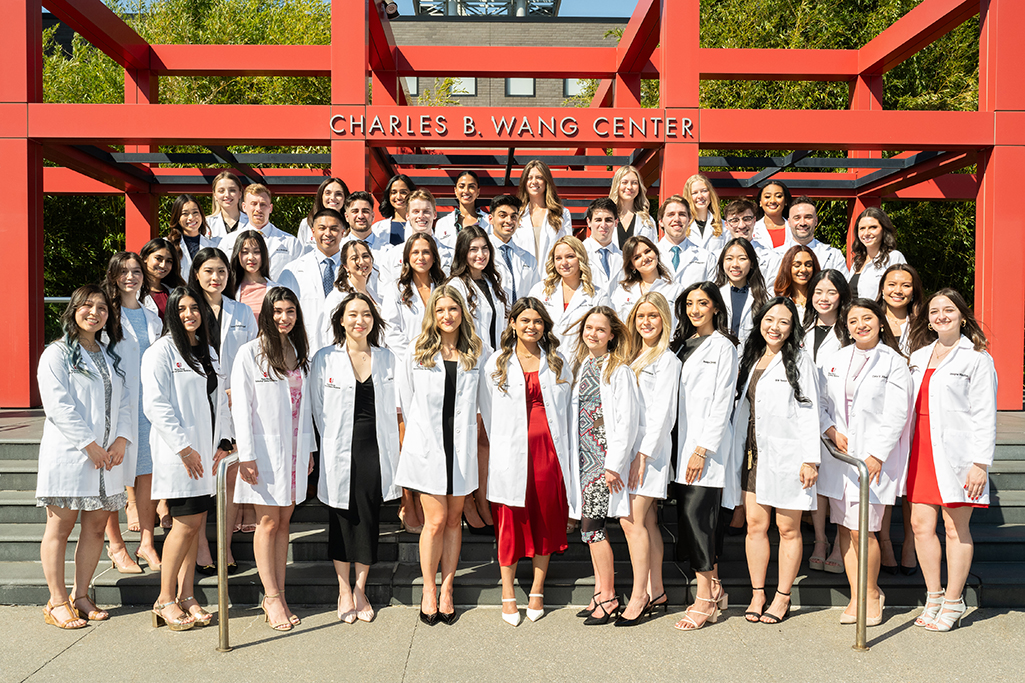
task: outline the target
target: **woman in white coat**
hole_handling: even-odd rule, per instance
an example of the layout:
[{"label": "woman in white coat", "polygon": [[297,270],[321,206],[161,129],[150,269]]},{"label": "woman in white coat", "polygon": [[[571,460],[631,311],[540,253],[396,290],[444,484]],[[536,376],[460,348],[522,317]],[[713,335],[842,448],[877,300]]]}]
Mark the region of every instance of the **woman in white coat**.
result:
[{"label": "woman in white coat", "polygon": [[559,342],[543,303],[534,298],[523,297],[513,305],[508,328],[503,332],[500,350],[487,361],[482,379],[481,414],[494,447],[490,459],[488,491],[495,523],[502,582],[502,619],[516,627],[520,620],[515,593],[515,577],[518,560],[525,557],[531,558],[533,574],[526,611],[528,619],[535,621],[544,614],[544,587],[551,554],[564,552],[568,548],[567,537],[570,440],[568,419],[572,381],[570,368],[558,351]]},{"label": "woman in white coat", "polygon": [[206,223],[197,198],[189,194],[184,194],[177,197],[171,208],[168,230],[168,239],[177,246],[180,260],[180,272],[183,279],[188,279],[193,260],[198,251],[202,249],[217,246],[218,240],[210,237],[210,231]]},{"label": "woman in white coat", "polygon": [[[162,324],[157,314],[143,307],[138,301],[138,293],[144,282],[144,266],[140,255],[130,252],[120,252],[112,257],[109,263],[103,286],[110,302],[109,316],[118,339],[117,349],[125,372],[133,422],[133,436],[127,449],[124,462],[128,501],[126,511],[128,530],[141,533],[141,540],[136,555],[145,559],[151,570],[160,570],[159,555],[155,547],[153,530],[156,506],[150,495],[152,479],[152,461],[149,444],[150,424],[139,408],[141,388],[140,378],[141,356],[160,335]],[[143,572],[128,552],[121,533],[118,513],[111,513],[106,529],[109,545],[107,553],[113,565],[120,573],[137,574]],[[140,516],[146,523],[140,526]]]},{"label": "woman in white coat", "polygon": [[141,374],[143,411],[152,424],[151,443],[154,470],[152,496],[167,500],[172,523],[163,545],[160,594],[153,608],[152,617],[154,628],[165,622],[172,630],[186,630],[197,624],[206,625],[213,619],[192,596],[199,534],[205,529],[205,517],[214,507],[217,463],[231,451],[231,423],[223,377],[214,351],[209,344],[198,293],[184,287],[177,287],[170,294],[164,334],[143,355]]},{"label": "woman in white coat", "polygon": [[630,502],[627,485],[640,431],[641,409],[635,374],[629,368],[628,338],[626,328],[612,309],[606,306],[597,306],[584,315],[574,361],[574,382],[570,414],[573,443],[570,464],[570,516],[581,521],[581,538],[588,545],[595,574],[595,592],[590,604],[577,615],[585,618],[584,625],[604,625],[622,609],[615,590],[613,552],[605,528],[607,517],[627,517],[630,513]]},{"label": "woman in white coat", "polygon": [[855,220],[856,236],[852,248],[853,256],[850,279],[850,288],[856,297],[874,299],[878,293],[879,283],[885,270],[891,265],[907,262],[902,253],[896,249],[896,240],[895,229],[888,215],[879,207],[867,207]]},{"label": "woman in white coat", "polygon": [[243,190],[241,182],[235,174],[230,171],[226,170],[219,173],[214,179],[212,186],[212,214],[206,217],[206,222],[210,230],[211,236],[219,240],[228,234],[245,227],[248,223],[248,216],[240,210],[240,204]]},{"label": "woman in white coat", "polygon": [[290,520],[296,502],[305,500],[308,476],[312,470],[311,452],[316,449],[311,416],[308,345],[298,298],[289,288],[277,287],[268,292],[260,317],[258,338],[243,345],[237,354],[232,371],[233,398],[231,410],[240,463],[234,493],[235,504],[253,504],[258,521],[253,540],[254,554],[264,593],[262,605],[271,629],[288,632],[301,621],[290,609],[284,596]]},{"label": "woman in white coat", "polygon": [[[847,345],[830,358],[825,375],[825,391],[822,399],[826,404],[824,433],[838,449],[867,463],[870,481],[867,602],[869,627],[881,624],[885,597],[878,585],[880,562],[879,546],[875,536],[882,524],[884,505],[893,505],[906,470],[909,441],[908,436],[912,381],[905,357],[897,350],[897,342],[886,325],[882,308],[869,299],[854,298],[841,314]],[[856,623],[858,595],[859,473],[853,466],[830,457],[823,458],[818,485],[819,494],[829,497],[830,515],[839,526],[838,537],[851,590],[851,602],[839,618],[842,624]]]},{"label": "woman in white coat", "polygon": [[[319,351],[314,358],[310,385],[314,415],[321,437],[321,470],[317,497],[330,508],[328,546],[339,583],[338,619],[346,623],[373,620],[374,611],[366,595],[366,586],[370,565],[377,563],[381,507],[384,501],[398,497],[399,488],[394,482],[399,455],[398,421],[395,410],[396,398],[394,355],[381,346],[383,322],[372,301],[364,294],[352,293],[335,310],[333,317],[334,344]],[[350,567],[354,562],[356,575],[355,591],[350,582]]]},{"label": "woman in white coat", "polygon": [[[110,301],[100,287],[90,284],[76,289],[60,319],[64,337],[45,348],[36,373],[46,417],[39,449],[36,504],[46,507],[47,521],[39,553],[50,596],[44,611],[45,622],[66,630],[86,627],[86,620],[106,620],[109,615],[90,600],[88,590],[102,550],[104,528],[110,515],[126,505],[123,459],[134,429],[125,371],[115,350],[116,340],[107,348],[98,337],[104,330],[113,341],[117,338],[110,315]],[[81,529],[75,553],[75,582],[69,599],[65,581],[65,556],[68,539],[81,512]]]},{"label": "woman in white coat", "polygon": [[[405,362],[396,370],[398,396],[405,428],[395,484],[420,492],[426,522],[418,543],[424,584],[419,617],[428,626],[440,620],[450,624],[456,617],[453,596],[455,575],[461,546],[461,521],[464,499],[478,488],[477,437],[478,393],[484,389],[480,380],[484,344],[474,330],[473,322],[461,293],[449,284],[435,288],[429,302],[422,332],[412,346]],[[440,562],[442,582],[440,596],[435,581]]]},{"label": "woman in white coat", "polygon": [[725,304],[716,287],[709,282],[691,284],[680,296],[677,306],[678,325],[671,347],[683,365],[680,375],[679,410],[675,416],[677,427],[674,486],[677,503],[679,538],[676,558],[678,562],[689,561],[697,579],[696,599],[675,626],[679,630],[694,630],[717,620],[721,610],[728,607],[728,597],[718,577],[718,561],[722,553],[727,521],[726,510],[734,509],[741,502],[733,489],[729,500],[724,500],[723,492],[727,479],[734,479],[734,472],[727,472],[733,436],[730,421],[738,371],[738,342],[728,327]]},{"label": "woman in white coat", "polygon": [[245,230],[235,242],[231,256],[232,281],[235,288],[233,299],[249,307],[253,313],[255,320],[259,317],[263,301],[267,291],[279,284],[270,279],[270,258],[266,243],[261,233],[256,230]]},{"label": "woman in white coat", "polygon": [[151,240],[145,244],[140,252],[144,264],[145,282],[139,293],[140,304],[155,313],[163,320],[168,296],[173,288],[185,285],[185,278],[181,276],[178,252],[174,244],[166,238],[159,237]]},{"label": "woman in white coat", "polygon": [[[973,507],[986,508],[990,501],[988,469],[992,464],[995,452],[997,377],[992,357],[986,352],[988,342],[963,297],[953,289],[941,289],[926,302],[924,317],[913,326],[911,363],[915,390],[914,436],[907,477],[907,497],[911,502],[911,519],[916,541],[916,548],[929,596],[924,611],[914,624],[935,631],[947,631],[959,623],[966,609],[962,594],[973,558],[973,543],[969,527]],[[943,554],[936,532],[937,513],[942,513],[946,533],[947,585],[943,590],[940,572]]]},{"label": "woman in white coat", "polygon": [[692,218],[686,238],[696,245],[713,253],[718,253],[730,237],[729,233],[723,226],[719,198],[708,178],[701,174],[695,174],[688,178],[684,185],[682,194],[688,202]]},{"label": "woman in white coat", "polygon": [[[650,291],[658,291],[663,295],[673,309],[682,287],[672,279],[670,272],[661,262],[658,248],[655,243],[644,237],[635,236],[627,240],[623,253],[623,270],[624,278],[616,285],[611,296],[612,307],[616,310],[618,315],[624,318],[628,315],[639,298]],[[672,322],[673,329],[676,323],[675,317]]]},{"label": "woman in white coat", "polygon": [[517,196],[524,208],[519,227],[513,235],[513,241],[529,253],[534,256],[539,268],[547,261],[548,255],[557,240],[561,237],[573,234],[570,213],[562,204],[550,170],[544,162],[535,159],[526,164],[520,179]]},{"label": "woman in white coat", "polygon": [[659,292],[650,292],[640,298],[630,313],[626,325],[631,370],[637,379],[642,428],[633,450],[627,485],[629,496],[629,514],[619,518],[628,543],[633,574],[633,585],[629,602],[615,623],[619,626],[634,626],[660,606],[665,612],[667,603],[662,577],[663,543],[657,520],[656,501],[665,499],[668,485],[672,445],[672,426],[676,419],[681,363],[669,349],[672,330],[669,304]]},{"label": "woman in white coat", "polygon": [[463,228],[475,225],[487,232],[489,225],[487,215],[475,205],[479,196],[480,180],[478,175],[472,170],[464,170],[457,176],[455,184],[455,196],[457,203],[455,210],[438,219],[435,226],[434,233],[437,240],[451,249],[455,249],[458,234]]},{"label": "woman in white coat", "polygon": [[[811,356],[817,370],[820,395],[826,392],[826,368],[834,354],[842,348],[845,338],[844,325],[839,316],[851,300],[851,292],[847,280],[841,272],[834,269],[826,269],[816,274],[809,283],[810,296],[803,320],[804,338],[802,349]],[[812,511],[812,516],[815,538],[809,564],[811,570],[839,573],[844,573],[843,554],[837,537],[831,551],[826,533],[829,510],[829,499],[819,490],[816,509]],[[822,462],[828,462],[831,457],[823,444],[821,454]],[[828,402],[820,401],[820,410],[825,410]],[[821,419],[824,425],[829,418],[824,414]]]},{"label": "woman in white coat", "polygon": [[[791,606],[790,592],[801,562],[803,547],[800,526],[802,512],[816,508],[816,483],[820,458],[819,402],[816,371],[810,357],[801,350],[802,331],[795,303],[786,297],[774,297],[755,314],[753,332],[743,350],[739,366],[733,426],[734,437],[724,490],[724,499],[735,501],[739,484],[747,522],[746,552],[753,593],[752,601],[744,617],[751,623],[777,624],[787,617]],[[780,538],[776,597],[767,609],[764,587],[770,553],[768,531],[773,507]]]},{"label": "woman in white coat", "polygon": [[755,249],[747,239],[741,237],[732,239],[726,243],[719,255],[715,284],[720,288],[720,294],[724,305],[730,333],[743,344],[750,335],[753,327],[753,314],[768,300],[769,295]]},{"label": "woman in white coat", "polygon": [[575,356],[581,319],[585,312],[598,305],[609,305],[610,301],[604,291],[593,284],[586,249],[578,239],[572,236],[563,236],[556,241],[546,263],[544,280],[534,285],[529,295],[543,302],[549,315],[553,321],[555,333],[559,339],[561,352],[567,357]]},{"label": "woman in white coat", "polygon": [[630,165],[619,167],[614,175],[608,198],[615,202],[618,212],[617,244],[621,250],[627,239],[635,235],[646,237],[653,242],[658,242],[657,228],[649,213],[649,201],[638,169]]}]

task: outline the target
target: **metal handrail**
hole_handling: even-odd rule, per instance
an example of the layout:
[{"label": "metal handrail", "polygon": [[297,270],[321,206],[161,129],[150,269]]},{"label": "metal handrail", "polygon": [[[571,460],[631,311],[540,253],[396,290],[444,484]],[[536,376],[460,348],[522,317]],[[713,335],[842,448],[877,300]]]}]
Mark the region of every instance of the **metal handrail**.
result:
[{"label": "metal handrail", "polygon": [[869,493],[870,478],[867,466],[864,461],[839,451],[828,437],[821,436],[822,442],[833,457],[857,468],[859,472],[859,515],[858,588],[856,640],[853,650],[864,652],[870,649],[867,645],[867,600],[868,566]]},{"label": "metal handrail", "polygon": [[218,588],[218,618],[219,636],[217,652],[228,652],[232,649],[229,643],[229,608],[227,558],[228,551],[226,510],[227,504],[227,472],[229,467],[239,461],[239,454],[235,452],[222,459],[219,463],[216,476],[216,511],[217,533],[217,566]]}]

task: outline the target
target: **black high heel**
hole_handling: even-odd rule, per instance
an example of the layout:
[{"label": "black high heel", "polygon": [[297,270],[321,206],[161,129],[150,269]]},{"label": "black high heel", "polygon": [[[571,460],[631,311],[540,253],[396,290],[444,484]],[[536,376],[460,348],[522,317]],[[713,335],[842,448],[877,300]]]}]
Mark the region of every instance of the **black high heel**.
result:
[{"label": "black high heel", "polygon": [[480,527],[476,527],[471,524],[466,517],[465,512],[462,517],[471,535],[484,536],[494,536],[495,532],[494,525],[485,525]]},{"label": "black high heel", "polygon": [[426,613],[421,609],[419,613],[419,617],[421,622],[428,626],[432,626],[436,624],[439,618],[439,612],[437,611],[431,614]]},{"label": "black high heel", "polygon": [[[765,608],[763,605],[762,612],[758,612],[750,611],[745,612],[745,620],[751,623],[760,623]],[[752,593],[756,591],[760,591],[764,592],[764,587],[752,587]]]},{"label": "black high heel", "polygon": [[[777,616],[767,612],[763,612],[759,622],[766,624],[773,625],[779,624],[787,618],[790,612],[792,601],[788,601],[787,606],[782,616],[777,617]],[[776,593],[790,598],[791,593],[784,593],[777,590]]]},{"label": "black high heel", "polygon": [[[603,617],[588,616],[583,623],[585,626],[600,625],[606,625],[613,617],[617,617],[621,612],[621,605],[618,596],[609,600],[597,603],[596,609],[600,609],[603,613]],[[610,613],[604,606],[615,601],[617,605]]]},{"label": "black high heel", "polygon": [[594,606],[590,608],[586,607],[578,612],[576,616],[580,618],[585,618],[591,615],[596,608],[597,610],[597,602],[595,599],[599,597],[601,593],[597,593],[593,595],[592,600],[589,604],[593,604]]},{"label": "black high heel", "polygon": [[440,609],[437,614],[437,618],[443,623],[447,625],[451,625],[455,622],[457,614],[454,608],[453,611],[449,613],[440,612]]},{"label": "black high heel", "polygon": [[642,622],[642,620],[650,615],[651,602],[650,599],[646,602],[645,606],[638,615],[638,616],[632,619],[626,619],[623,615],[624,610],[620,610],[620,614],[614,623],[614,626],[619,627],[628,627],[637,625]]},{"label": "black high heel", "polygon": [[649,601],[645,611],[653,615],[660,607],[664,615],[667,612],[668,604],[668,599],[662,602],[658,602],[663,598],[667,598],[666,593],[663,591],[659,596]]}]

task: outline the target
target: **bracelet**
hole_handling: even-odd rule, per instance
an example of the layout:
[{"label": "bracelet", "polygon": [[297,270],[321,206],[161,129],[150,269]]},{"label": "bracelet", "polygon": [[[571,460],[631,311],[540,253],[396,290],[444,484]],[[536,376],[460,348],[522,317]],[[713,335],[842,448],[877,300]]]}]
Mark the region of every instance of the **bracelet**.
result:
[{"label": "bracelet", "polygon": [[705,454],[700,454],[695,451],[692,455],[693,456],[700,457],[698,458],[704,459],[707,457],[707,453]]}]

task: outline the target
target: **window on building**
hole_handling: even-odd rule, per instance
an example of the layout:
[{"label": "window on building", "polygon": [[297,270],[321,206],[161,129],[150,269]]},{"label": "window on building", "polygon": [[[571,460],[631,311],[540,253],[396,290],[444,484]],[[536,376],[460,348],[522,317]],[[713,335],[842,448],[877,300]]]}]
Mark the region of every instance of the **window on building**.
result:
[{"label": "window on building", "polygon": [[505,95],[508,97],[535,97],[535,79],[531,78],[505,78]]},{"label": "window on building", "polygon": [[583,79],[564,79],[564,97],[574,97],[579,95],[583,92],[586,81]]},{"label": "window on building", "polygon": [[418,77],[402,77],[402,79],[409,95],[412,96],[419,96]]},{"label": "window on building", "polygon": [[472,97],[477,95],[477,81],[475,77],[453,77],[452,96],[459,97]]}]

